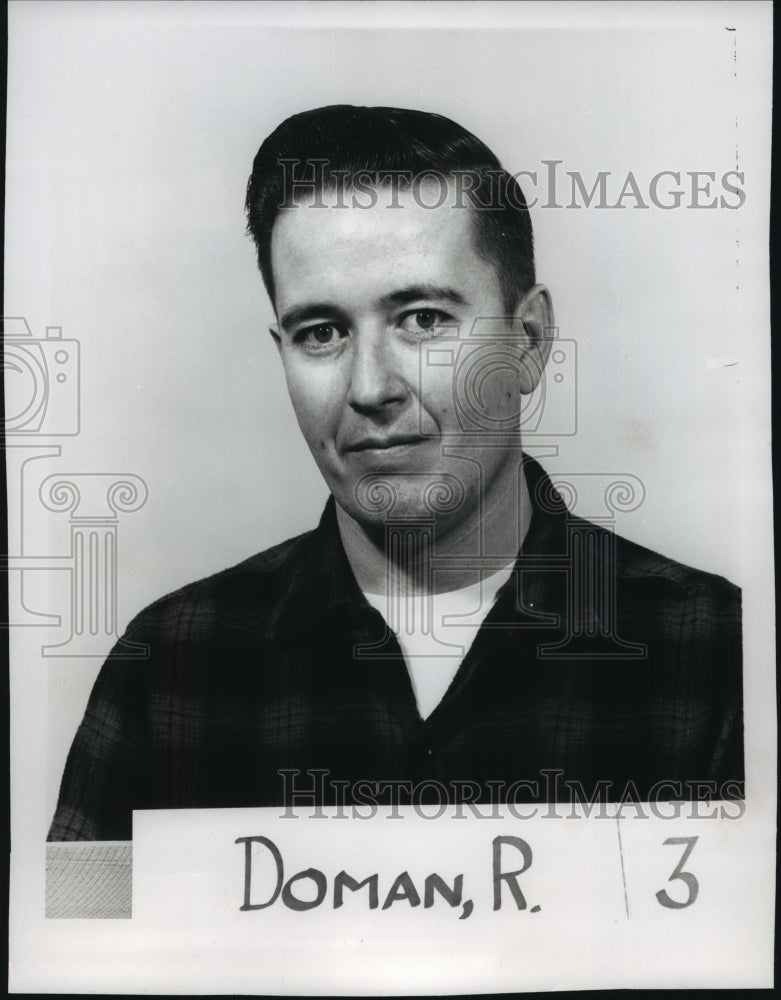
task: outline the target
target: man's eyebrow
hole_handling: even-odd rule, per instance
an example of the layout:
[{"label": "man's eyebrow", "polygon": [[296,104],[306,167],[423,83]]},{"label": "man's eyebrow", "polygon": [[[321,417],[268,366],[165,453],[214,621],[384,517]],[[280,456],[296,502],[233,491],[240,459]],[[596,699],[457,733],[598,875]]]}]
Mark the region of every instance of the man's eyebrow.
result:
[{"label": "man's eyebrow", "polygon": [[[467,301],[462,294],[452,287],[427,283],[398,289],[383,296],[379,301],[384,307],[403,305],[413,302],[431,300],[446,301],[458,305],[468,305]],[[293,307],[285,312],[279,319],[279,326],[286,331],[299,324],[311,320],[322,319],[326,316],[344,320],[344,311],[332,302],[316,302]]]},{"label": "man's eyebrow", "polygon": [[423,284],[406,287],[393,292],[383,297],[381,301],[385,305],[401,305],[422,300],[445,300],[458,305],[468,305],[467,301],[461,293],[451,287],[432,284]]},{"label": "man's eyebrow", "polygon": [[285,312],[279,319],[279,324],[282,329],[287,330],[305,321],[317,319],[322,319],[326,316],[330,316],[343,319],[343,310],[332,303],[318,302],[294,307]]}]

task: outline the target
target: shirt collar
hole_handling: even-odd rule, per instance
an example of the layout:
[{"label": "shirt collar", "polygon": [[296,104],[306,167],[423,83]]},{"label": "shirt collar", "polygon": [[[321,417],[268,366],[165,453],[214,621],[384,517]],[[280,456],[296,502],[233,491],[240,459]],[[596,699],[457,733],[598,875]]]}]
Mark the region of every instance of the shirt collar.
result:
[{"label": "shirt collar", "polygon": [[338,526],[334,496],[329,497],[317,528],[297,540],[282,569],[281,596],[271,616],[268,627],[269,635],[274,638],[293,635],[317,626],[340,609],[357,614],[370,608],[357,584],[342,544]]}]

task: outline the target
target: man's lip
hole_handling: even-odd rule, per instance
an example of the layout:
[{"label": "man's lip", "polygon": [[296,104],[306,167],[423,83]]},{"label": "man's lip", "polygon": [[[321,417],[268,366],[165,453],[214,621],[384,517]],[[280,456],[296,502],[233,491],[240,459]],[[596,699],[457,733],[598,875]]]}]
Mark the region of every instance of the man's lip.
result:
[{"label": "man's lip", "polygon": [[412,445],[421,443],[426,439],[420,435],[399,435],[385,438],[373,437],[364,438],[347,446],[343,450],[346,452],[357,452],[370,450],[381,451],[386,451],[394,448]]}]

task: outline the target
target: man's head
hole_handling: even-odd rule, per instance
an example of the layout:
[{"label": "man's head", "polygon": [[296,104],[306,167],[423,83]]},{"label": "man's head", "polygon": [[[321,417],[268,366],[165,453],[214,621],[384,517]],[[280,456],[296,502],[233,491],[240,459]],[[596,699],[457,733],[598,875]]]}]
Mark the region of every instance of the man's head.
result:
[{"label": "man's head", "polygon": [[385,514],[406,518],[436,514],[441,533],[483,521],[492,511],[510,515],[518,494],[520,396],[534,390],[547,358],[552,314],[547,290],[534,284],[531,226],[521,192],[490,151],[466,130],[439,116],[395,109],[335,107],[297,115],[282,124],[258,151],[248,189],[247,210],[263,276],[278,317],[272,332],[279,348],[294,409],[308,445],[342,512],[366,530],[381,529]]},{"label": "man's head", "polygon": [[246,196],[247,226],[255,242],[260,270],[270,298],[275,302],[275,282],[271,258],[271,234],[280,209],[309,185],[315,190],[332,192],[356,182],[404,189],[417,180],[438,177],[455,179],[453,206],[478,208],[472,217],[476,251],[497,268],[505,308],[509,316],[524,293],[535,284],[532,226],[522,189],[485,144],[460,125],[441,115],[414,110],[336,105],[296,114],[283,122],[262,144],[255,158]]}]

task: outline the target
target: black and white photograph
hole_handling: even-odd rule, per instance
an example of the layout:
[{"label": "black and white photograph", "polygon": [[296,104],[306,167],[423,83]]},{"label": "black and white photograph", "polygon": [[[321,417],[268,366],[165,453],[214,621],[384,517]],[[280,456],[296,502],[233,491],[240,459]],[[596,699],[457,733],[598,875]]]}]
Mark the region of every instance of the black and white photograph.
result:
[{"label": "black and white photograph", "polygon": [[4,346],[12,776],[11,987],[14,991],[329,994],[489,993],[571,989],[772,985],[776,754],[768,252],[773,7],[766,3],[36,3],[10,4]]}]

